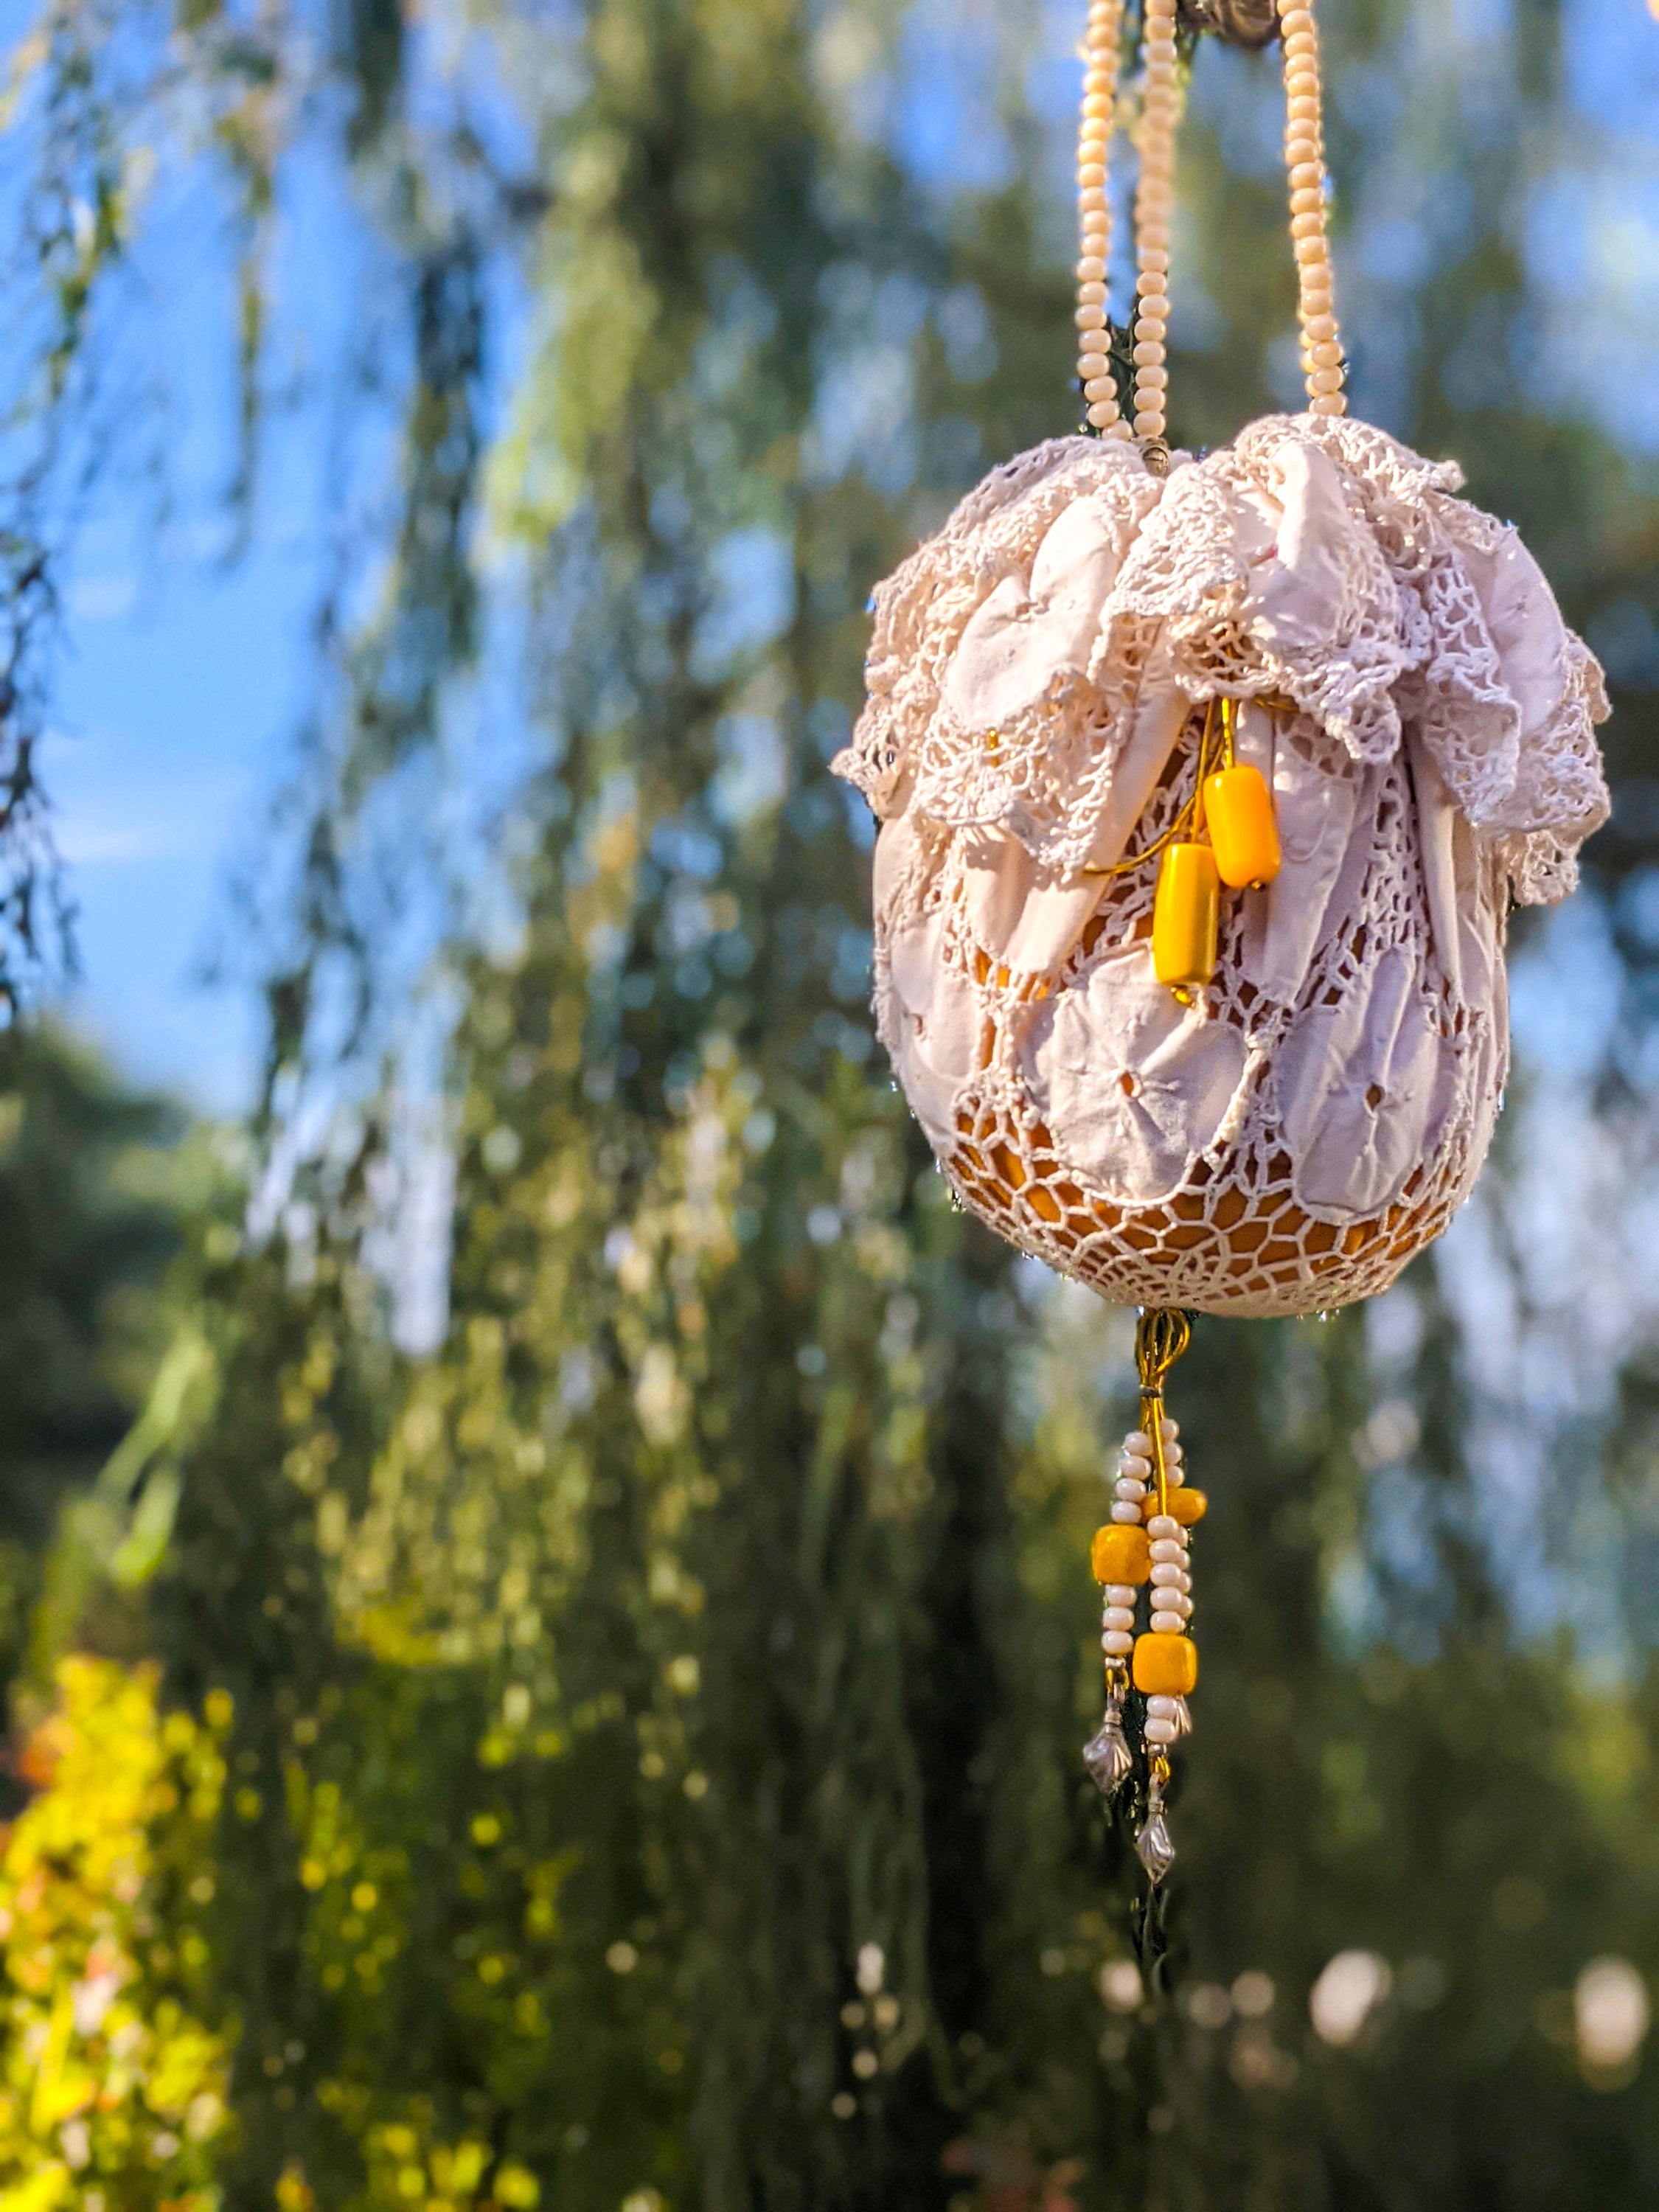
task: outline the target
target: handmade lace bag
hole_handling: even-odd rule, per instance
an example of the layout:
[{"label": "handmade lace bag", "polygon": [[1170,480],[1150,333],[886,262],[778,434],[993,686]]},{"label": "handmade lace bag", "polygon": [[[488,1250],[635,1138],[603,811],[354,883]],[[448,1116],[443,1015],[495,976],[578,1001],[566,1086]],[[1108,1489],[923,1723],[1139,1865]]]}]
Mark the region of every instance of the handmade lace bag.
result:
[{"label": "handmade lace bag", "polygon": [[1317,32],[1304,0],[1278,0],[1287,99],[1286,153],[1308,411],[1255,421],[1229,446],[1197,459],[1164,446],[1170,222],[1179,88],[1175,0],[1143,0],[1131,422],[1123,420],[1106,298],[1109,236],[1105,161],[1115,120],[1121,0],[1092,0],[1080,148],[1079,371],[1089,426],[998,468],[876,592],[866,709],[836,769],[863,791],[880,823],[873,868],[877,1024],[908,1101],[962,1200],[1014,1243],[1115,1299],[1139,1305],[1140,1425],[1124,1440],[1092,1561],[1103,1589],[1106,1714],[1085,1759],[1108,1797],[1136,1779],[1138,1850],[1155,1887],[1173,1857],[1162,1796],[1197,1675],[1188,1546],[1205,1500],[1187,1481],[1162,1384],[1188,1341],[1188,1310],[1267,1316],[1329,1309],[1382,1290],[1467,1197],[1492,1139],[1507,1067],[1504,946],[1510,901],[1550,902],[1573,887],[1577,847],[1608,811],[1593,725],[1607,713],[1601,674],[1515,531],[1457,498],[1462,473],[1346,416],[1327,234]]},{"label": "handmade lace bag", "polygon": [[[1010,1240],[1116,1300],[1261,1316],[1332,1308],[1382,1289],[1467,1196],[1490,1141],[1507,1066],[1503,940],[1510,901],[1552,901],[1573,885],[1576,848],[1607,812],[1593,723],[1607,713],[1600,672],[1515,532],[1456,497],[1462,474],[1346,416],[1328,249],[1316,35],[1306,8],[1283,10],[1292,218],[1309,411],[1253,422],[1231,445],[1197,460],[1164,449],[1169,226],[1176,93],[1174,0],[1149,0],[1136,219],[1133,429],[1121,418],[1106,326],[1106,145],[1114,122],[1119,0],[1092,6],[1082,145],[1081,370],[1091,434],[1054,440],[996,470],[876,592],[866,709],[836,770],[860,787],[879,819],[874,897],[877,1024],[908,1100],[961,1198]],[[1218,896],[1213,975],[1176,996],[1157,974],[1150,943],[1168,832],[1190,818],[1221,706],[1233,760],[1255,767],[1271,793],[1281,863],[1271,883]]]}]

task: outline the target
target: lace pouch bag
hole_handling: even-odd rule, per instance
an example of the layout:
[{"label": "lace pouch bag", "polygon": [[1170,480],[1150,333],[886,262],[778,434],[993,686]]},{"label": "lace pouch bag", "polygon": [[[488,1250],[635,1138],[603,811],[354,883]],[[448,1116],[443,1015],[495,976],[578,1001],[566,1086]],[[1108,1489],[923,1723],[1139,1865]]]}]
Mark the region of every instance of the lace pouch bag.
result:
[{"label": "lace pouch bag", "polygon": [[[1516,532],[1457,497],[1462,473],[1346,416],[1326,238],[1316,37],[1306,7],[1282,4],[1289,174],[1309,411],[1255,421],[1229,447],[1195,459],[1164,446],[1169,226],[1177,88],[1174,0],[1146,0],[1133,332],[1133,423],[1122,420],[1106,317],[1106,149],[1115,122],[1121,0],[1094,0],[1081,146],[1080,373],[1090,425],[997,469],[877,592],[865,712],[836,769],[861,788],[879,820],[874,888],[877,1023],[908,1099],[962,1199],[1007,1238],[1120,1302],[1264,1316],[1331,1308],[1382,1289],[1467,1196],[1488,1147],[1506,1073],[1504,934],[1510,901],[1548,902],[1572,888],[1577,846],[1608,811],[1593,724],[1607,712],[1600,673]],[[1254,770],[1271,852],[1229,865],[1214,771]]]}]

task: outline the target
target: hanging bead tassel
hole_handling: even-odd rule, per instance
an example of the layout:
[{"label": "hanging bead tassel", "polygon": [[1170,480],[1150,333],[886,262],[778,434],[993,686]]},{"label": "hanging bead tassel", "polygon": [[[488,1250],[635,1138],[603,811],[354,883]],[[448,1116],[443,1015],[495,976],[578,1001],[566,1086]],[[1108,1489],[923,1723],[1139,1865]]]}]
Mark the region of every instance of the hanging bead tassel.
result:
[{"label": "hanging bead tassel", "polygon": [[1080,252],[1078,266],[1079,379],[1082,384],[1089,425],[1104,434],[1124,440],[1131,434],[1122,420],[1110,360],[1110,336],[1107,305],[1110,246],[1109,154],[1114,131],[1121,37],[1121,0],[1094,0],[1090,9],[1085,52],[1085,71],[1078,160]]},{"label": "hanging bead tassel", "polygon": [[1152,1466],[1149,1438],[1132,1432],[1119,1455],[1109,1522],[1097,1531],[1091,1551],[1091,1566],[1103,1596],[1102,1641],[1107,1700],[1101,1728],[1084,1749],[1085,1765],[1109,1801],[1131,1776],[1135,1755],[1124,1728],[1123,1713],[1130,1686],[1129,1662],[1135,1644],[1137,1594],[1151,1579],[1151,1544],[1142,1521]]},{"label": "hanging bead tassel", "polygon": [[1135,1839],[1135,1850],[1154,1887],[1168,1873],[1176,1856],[1164,1803],[1170,1777],[1170,1749],[1192,1725],[1185,1700],[1197,1683],[1198,1653],[1189,1632],[1193,1608],[1187,1530],[1206,1510],[1202,1494],[1186,1486],[1177,1424],[1164,1412],[1164,1380],[1190,1343],[1190,1322],[1179,1310],[1143,1310],[1136,1328],[1136,1358],[1140,1387],[1141,1431],[1148,1446],[1149,1471],[1142,1510],[1147,1545],[1147,1579],[1151,1607],[1148,1631],[1136,1638],[1132,1656],[1132,1682],[1147,1700],[1142,1728],[1149,1773],[1146,1818]]},{"label": "hanging bead tassel", "polygon": [[[1167,1875],[1176,1855],[1164,1808],[1171,1747],[1191,1730],[1188,1698],[1197,1680],[1197,1650],[1189,1636],[1192,1607],[1188,1533],[1207,1510],[1204,1494],[1187,1483],[1177,1425],[1163,1411],[1164,1379],[1190,1342],[1190,1324],[1185,1314],[1171,1310],[1144,1310],[1136,1326],[1136,1358],[1140,1386],[1140,1427],[1127,1435],[1118,1456],[1109,1518],[1092,1539],[1091,1567],[1103,1593],[1102,1644],[1106,1706],[1101,1726],[1083,1750],[1085,1766],[1104,1796],[1111,1801],[1135,1770],[1135,1748],[1125,1723],[1131,1686],[1146,1699],[1140,1730],[1148,1772],[1146,1817],[1135,1838],[1135,1849],[1154,1887]],[[1136,1633],[1139,1600],[1144,1590],[1151,1601],[1148,1626]]]}]

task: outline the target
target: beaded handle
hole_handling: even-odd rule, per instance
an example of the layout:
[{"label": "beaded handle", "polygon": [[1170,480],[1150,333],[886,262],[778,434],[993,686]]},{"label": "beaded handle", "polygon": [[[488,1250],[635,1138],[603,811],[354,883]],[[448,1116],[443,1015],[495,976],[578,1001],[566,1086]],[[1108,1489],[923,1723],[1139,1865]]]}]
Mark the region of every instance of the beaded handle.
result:
[{"label": "beaded handle", "polygon": [[1091,426],[1106,435],[1126,440],[1132,434],[1128,425],[1121,421],[1109,356],[1110,342],[1106,304],[1110,242],[1110,209],[1108,191],[1109,151],[1113,133],[1121,38],[1121,0],[1091,0],[1085,44],[1085,68],[1078,160],[1080,240],[1077,321],[1079,335],[1079,377],[1082,383]]},{"label": "beaded handle", "polygon": [[1286,99],[1285,157],[1290,192],[1291,228],[1298,278],[1298,319],[1310,412],[1339,417],[1346,413],[1345,368],[1334,307],[1327,223],[1327,173],[1324,155],[1317,32],[1310,0],[1278,0]]},{"label": "beaded handle", "polygon": [[[1122,419],[1111,364],[1107,288],[1110,240],[1109,152],[1114,129],[1122,27],[1122,0],[1091,0],[1088,21],[1078,173],[1080,228],[1078,367],[1091,428],[1109,437],[1139,440],[1151,459],[1165,458],[1170,227],[1173,204],[1174,146],[1182,100],[1176,36],[1177,0],[1143,0],[1144,94],[1137,139],[1139,166],[1133,213],[1137,276],[1133,329],[1133,427]],[[1286,102],[1285,150],[1292,244],[1297,270],[1301,349],[1310,412],[1326,416],[1346,413],[1345,367],[1334,303],[1326,211],[1327,188],[1317,36],[1310,0],[1275,0],[1282,39]]]},{"label": "beaded handle", "polygon": [[1161,449],[1166,428],[1167,380],[1164,342],[1167,335],[1170,228],[1173,205],[1175,137],[1181,100],[1176,39],[1176,0],[1144,0],[1143,37],[1145,84],[1139,142],[1139,167],[1134,206],[1137,283],[1133,336],[1134,435],[1146,445]]}]

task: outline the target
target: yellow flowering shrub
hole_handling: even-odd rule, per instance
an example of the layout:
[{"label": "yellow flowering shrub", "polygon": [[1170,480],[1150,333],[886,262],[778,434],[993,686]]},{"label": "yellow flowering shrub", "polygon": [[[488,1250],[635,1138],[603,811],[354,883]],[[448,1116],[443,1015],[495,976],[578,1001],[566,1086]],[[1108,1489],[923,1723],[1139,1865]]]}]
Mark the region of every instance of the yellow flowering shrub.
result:
[{"label": "yellow flowering shrub", "polygon": [[[351,2212],[534,2212],[541,2199],[540,2185],[526,2167],[512,2157],[502,2158],[486,2139],[468,2136],[452,2144],[443,2140],[429,2100],[418,2097],[404,2100],[400,2117],[391,2120],[368,2120],[364,2097],[336,2082],[323,2094],[322,2103],[346,2123],[363,2154],[363,2188],[351,2201]],[[289,2175],[288,2200],[278,2212],[312,2212],[312,2192],[295,2186],[302,2178]]]},{"label": "yellow flowering shrub", "polygon": [[227,2124],[228,2041],[198,2015],[210,1954],[198,1920],[213,1894],[210,1844],[225,1779],[218,1741],[231,1715],[228,1697],[210,1696],[207,1722],[156,1710],[156,1672],[82,1656],[62,1662],[58,1706],[27,1743],[22,1771],[37,1792],[0,1842],[0,2212],[210,2212],[216,2150]]}]

